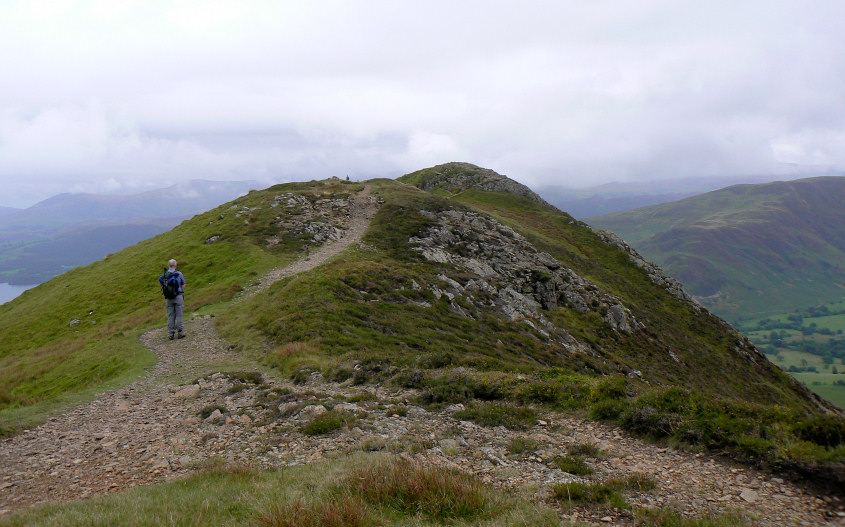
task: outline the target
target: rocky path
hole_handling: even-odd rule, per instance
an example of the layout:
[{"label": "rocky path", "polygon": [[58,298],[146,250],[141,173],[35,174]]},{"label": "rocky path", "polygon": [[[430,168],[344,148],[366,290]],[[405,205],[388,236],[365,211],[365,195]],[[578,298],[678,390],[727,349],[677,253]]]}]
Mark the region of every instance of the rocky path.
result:
[{"label": "rocky path", "polygon": [[[552,461],[575,445],[593,445],[603,452],[586,462],[595,471],[590,482],[641,473],[656,482],[655,490],[626,494],[627,502],[636,507],[672,507],[689,516],[742,510],[758,525],[845,525],[840,502],[827,502],[773,476],[715,458],[660,447],[623,435],[611,427],[553,412],[545,412],[536,426],[523,431],[484,427],[453,418],[460,405],[430,412],[414,403],[414,392],[325,382],[317,372],[300,385],[252,374],[220,372],[220,364],[229,361],[227,344],[217,336],[212,317],[198,317],[187,322],[188,339],[168,341],[162,328],[142,335],[141,341],[158,355],[159,361],[145,378],[0,443],[0,515],[40,503],[73,500],[172,479],[199,469],[213,458],[263,467],[279,467],[329,459],[358,450],[386,450],[469,471],[491,484],[530,492],[534,498],[556,506],[550,490],[553,484],[582,479],[559,469]],[[315,267],[361,237],[377,205],[374,197],[363,194],[345,237],[261,281],[263,287],[282,277]],[[561,518],[599,525],[635,525],[631,512],[598,507],[561,508]],[[328,409],[346,414],[350,424],[328,435],[305,435],[300,427]]]},{"label": "rocky path", "polygon": [[345,250],[353,244],[360,241],[376,212],[378,207],[378,198],[371,194],[371,187],[368,185],[353,198],[350,218],[341,238],[337,241],[325,244],[315,249],[286,267],[274,269],[261,278],[257,286],[246,289],[242,295],[241,300],[251,297],[267,288],[273,283],[281,279],[316,267]]}]

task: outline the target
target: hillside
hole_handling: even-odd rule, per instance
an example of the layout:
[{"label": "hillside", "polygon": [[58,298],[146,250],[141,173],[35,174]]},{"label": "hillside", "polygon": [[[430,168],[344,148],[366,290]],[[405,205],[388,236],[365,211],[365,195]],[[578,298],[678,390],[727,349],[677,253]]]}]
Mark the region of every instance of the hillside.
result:
[{"label": "hillside", "polygon": [[704,305],[731,321],[739,317],[785,313],[843,299],[845,293],[845,231],[841,227],[845,222],[845,177],[820,177],[793,181],[754,185],[739,185],[670,203],[586,219],[591,225],[617,233],[646,257],[655,262],[680,281]]},{"label": "hillside", "polygon": [[603,215],[670,202],[737,184],[764,183],[769,180],[747,176],[745,177],[692,177],[680,179],[668,179],[628,182],[614,182],[588,187],[568,187],[560,185],[548,185],[535,188],[537,192],[553,205],[578,219]]},{"label": "hillside", "polygon": [[[175,229],[50,280],[0,308],[0,418],[9,435],[56,412],[64,404],[90,399],[92,392],[125,383],[153,364],[152,348],[163,358],[163,391],[148,399],[142,386],[124,393],[102,411],[114,412],[128,400],[160,405],[184,397],[191,401],[215,382],[222,391],[202,409],[202,417],[242,424],[287,436],[307,433],[291,420],[316,399],[348,434],[385,434],[382,420],[361,419],[357,433],[349,415],[334,409],[342,400],[319,393],[343,391],[343,401],[400,418],[419,407],[447,421],[477,426],[536,427],[549,415],[561,423],[567,414],[602,420],[634,435],[731,455],[739,460],[840,483],[845,425],[835,410],[776,368],[734,328],[691,302],[676,282],[620,244],[555,209],[505,177],[467,164],[448,164],[410,174],[399,179],[351,183],[333,180],[282,185],[254,192],[181,223]],[[211,353],[201,341],[221,352],[218,358],[183,364],[167,352],[160,330],[164,308],[154,279],[169,256],[177,259],[188,280],[187,301],[197,335],[177,344],[187,354]],[[353,235],[363,199],[377,198],[378,208],[359,240],[331,258],[320,252]],[[176,410],[160,419],[139,416],[144,431],[180,423]],[[423,435],[401,448],[424,457],[436,455]],[[184,444],[175,449],[158,474],[184,463]],[[261,444],[255,437],[239,447],[260,454],[282,443]],[[214,447],[223,434],[203,432],[202,449]],[[460,441],[437,449],[464,455]],[[259,380],[264,376],[307,388],[301,389]],[[375,392],[356,400],[350,389]],[[237,380],[238,386],[217,383],[223,377]],[[243,373],[243,364],[259,370],[257,375]],[[21,455],[34,450],[22,438]],[[550,449],[555,440],[536,437]]]}]

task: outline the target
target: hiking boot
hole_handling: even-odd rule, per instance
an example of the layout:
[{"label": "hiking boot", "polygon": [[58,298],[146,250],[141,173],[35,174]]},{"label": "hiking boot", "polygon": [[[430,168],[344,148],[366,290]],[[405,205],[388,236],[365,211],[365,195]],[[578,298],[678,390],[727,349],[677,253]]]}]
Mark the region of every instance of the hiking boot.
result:
[{"label": "hiking boot", "polygon": [[172,333],[170,334],[169,335],[169,340],[174,340],[175,336],[176,335]]},{"label": "hiking boot", "polygon": [[180,339],[184,338],[186,337],[185,333],[184,333],[180,331],[178,334],[177,338]]}]

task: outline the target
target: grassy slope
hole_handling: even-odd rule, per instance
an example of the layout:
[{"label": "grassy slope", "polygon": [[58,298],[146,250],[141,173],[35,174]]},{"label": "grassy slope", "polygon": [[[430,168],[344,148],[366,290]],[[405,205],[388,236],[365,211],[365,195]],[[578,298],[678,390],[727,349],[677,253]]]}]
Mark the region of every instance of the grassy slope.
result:
[{"label": "grassy slope", "polygon": [[[269,207],[273,197],[283,191],[348,194],[360,187],[324,182],[319,184],[289,184],[255,192],[189,220],[169,232],[144,241],[88,266],[77,268],[26,292],[15,300],[0,307],[0,429],[24,425],[41,420],[63,401],[137,374],[154,360],[151,353],[136,341],[140,332],[163,323],[164,305],[156,278],[169,258],[177,258],[188,282],[186,300],[189,311],[225,302],[269,269],[290,262],[300,252],[302,240],[288,239],[268,250],[263,240],[275,231],[270,225],[280,210]],[[219,234],[221,239],[210,245],[205,240]],[[260,208],[239,214],[242,207]],[[71,328],[70,323],[74,318],[81,321]]]},{"label": "grassy slope", "polygon": [[735,316],[756,313],[778,313],[840,299],[845,292],[845,233],[840,226],[845,223],[845,177],[824,177],[759,185],[740,185],[670,203],[587,219],[595,226],[616,232],[645,256],[653,260],[682,281],[694,295],[707,296],[721,292],[720,297],[705,302],[718,314],[732,320]]}]

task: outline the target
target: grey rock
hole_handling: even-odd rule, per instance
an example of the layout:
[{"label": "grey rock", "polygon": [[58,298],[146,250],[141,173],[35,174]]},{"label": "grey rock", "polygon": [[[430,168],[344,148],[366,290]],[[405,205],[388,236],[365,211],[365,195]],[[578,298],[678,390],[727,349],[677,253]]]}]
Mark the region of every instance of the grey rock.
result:
[{"label": "grey rock", "polygon": [[327,409],[321,404],[315,404],[306,406],[301,410],[297,413],[295,418],[298,420],[310,420],[314,418],[327,412]]},{"label": "grey rock", "polygon": [[174,397],[179,398],[185,399],[195,397],[200,393],[200,385],[195,384],[184,387],[175,392]]}]

